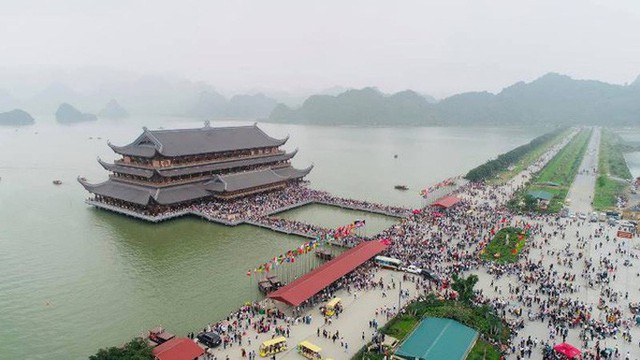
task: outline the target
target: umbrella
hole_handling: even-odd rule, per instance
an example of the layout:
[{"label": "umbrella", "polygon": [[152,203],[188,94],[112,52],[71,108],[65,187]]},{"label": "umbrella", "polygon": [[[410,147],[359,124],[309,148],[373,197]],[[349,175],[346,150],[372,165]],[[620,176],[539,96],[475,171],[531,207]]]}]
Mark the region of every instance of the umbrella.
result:
[{"label": "umbrella", "polygon": [[573,346],[567,343],[562,343],[555,345],[553,349],[558,352],[566,356],[567,358],[572,359],[577,356],[581,354],[581,351]]}]

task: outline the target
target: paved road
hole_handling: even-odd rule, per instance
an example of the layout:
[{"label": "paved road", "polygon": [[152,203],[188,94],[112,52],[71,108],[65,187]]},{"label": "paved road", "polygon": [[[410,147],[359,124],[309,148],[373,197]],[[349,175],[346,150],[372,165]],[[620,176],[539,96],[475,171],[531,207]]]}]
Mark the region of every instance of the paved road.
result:
[{"label": "paved road", "polygon": [[570,202],[569,209],[575,212],[591,213],[593,211],[592,206],[592,202],[595,189],[598,168],[598,156],[601,134],[601,128],[595,128],[589,142],[588,147],[575,179],[569,190],[567,198],[571,200]]}]

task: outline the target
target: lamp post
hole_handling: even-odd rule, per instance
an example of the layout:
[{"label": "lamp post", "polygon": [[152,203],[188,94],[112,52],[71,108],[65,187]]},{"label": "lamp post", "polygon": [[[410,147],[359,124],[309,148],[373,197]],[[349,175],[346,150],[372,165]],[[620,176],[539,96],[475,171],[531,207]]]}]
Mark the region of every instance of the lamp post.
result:
[{"label": "lamp post", "polygon": [[401,305],[402,289],[402,280],[400,277],[399,282],[399,289],[398,306],[398,315],[400,312]]}]

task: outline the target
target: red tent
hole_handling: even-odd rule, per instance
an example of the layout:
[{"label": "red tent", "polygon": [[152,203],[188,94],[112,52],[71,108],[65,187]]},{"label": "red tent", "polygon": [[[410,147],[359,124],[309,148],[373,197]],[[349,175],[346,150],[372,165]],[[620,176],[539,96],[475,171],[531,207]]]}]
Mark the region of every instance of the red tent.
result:
[{"label": "red tent", "polygon": [[561,343],[554,346],[554,350],[562,354],[568,358],[568,359],[572,359],[581,354],[581,351],[573,346],[567,343]]},{"label": "red tent", "polygon": [[447,196],[439,199],[435,202],[430,205],[433,207],[437,207],[445,209],[449,208],[454,205],[461,201],[461,199],[454,196]]},{"label": "red tent", "polygon": [[390,242],[388,239],[377,241],[366,241],[361,243],[353,248],[346,251],[339,256],[315,269],[287,285],[269,294],[268,298],[280,301],[293,306],[297,306],[313,296],[343,276],[349,273],[365,262],[386,249]]},{"label": "red tent", "polygon": [[157,346],[152,350],[155,360],[192,360],[204,354],[204,349],[197,345],[194,341],[187,338],[178,338],[176,337]]}]

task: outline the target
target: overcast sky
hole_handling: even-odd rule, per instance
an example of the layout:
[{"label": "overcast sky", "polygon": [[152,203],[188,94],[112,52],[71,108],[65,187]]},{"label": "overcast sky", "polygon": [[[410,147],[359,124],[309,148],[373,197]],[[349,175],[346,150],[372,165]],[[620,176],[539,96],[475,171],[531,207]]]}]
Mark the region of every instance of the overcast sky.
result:
[{"label": "overcast sky", "polygon": [[70,69],[100,66],[135,73],[168,73],[194,80],[206,81],[219,88],[237,90],[268,88],[287,90],[324,88],[338,85],[349,87],[376,86],[387,92],[410,88],[440,96],[463,91],[478,90],[496,91],[519,80],[530,81],[548,72],[560,72],[579,78],[596,79],[620,84],[633,81],[640,72],[640,1],[539,0],[531,1],[505,0],[432,0],[405,1],[368,0],[362,1],[340,0],[173,1],[97,0],[0,0],[0,65],[4,73],[51,67]]}]

